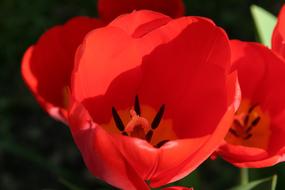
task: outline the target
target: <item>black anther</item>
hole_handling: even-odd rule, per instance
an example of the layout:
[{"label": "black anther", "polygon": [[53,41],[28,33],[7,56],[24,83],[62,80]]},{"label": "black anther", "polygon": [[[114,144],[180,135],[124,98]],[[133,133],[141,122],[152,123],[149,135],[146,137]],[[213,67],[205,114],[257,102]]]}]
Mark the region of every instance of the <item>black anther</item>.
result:
[{"label": "black anther", "polygon": [[128,136],[128,133],[124,131],[120,133],[123,134],[121,135]]},{"label": "black anther", "polygon": [[153,135],[153,130],[149,130],[145,136],[146,141],[149,142],[150,142]]},{"label": "black anther", "polygon": [[151,124],[151,128],[154,129],[156,129],[158,127],[164,113],[165,107],[164,103],[160,108],[156,115]]},{"label": "black anther", "polygon": [[135,98],[134,109],[136,113],[136,114],[140,116],[141,115],[141,111],[138,97],[136,94]]},{"label": "black anther", "polygon": [[246,126],[248,124],[249,118],[249,114],[247,114],[244,119],[244,125]]},{"label": "black anther", "polygon": [[251,125],[247,128],[245,132],[248,133],[252,130],[252,128],[256,126],[259,122],[261,118],[258,116],[258,117],[254,119],[251,123]]},{"label": "black anther", "polygon": [[238,119],[234,119],[233,124],[234,122],[234,125],[240,128],[244,127],[243,126],[239,120]]},{"label": "black anther", "polygon": [[112,107],[112,115],[114,119],[115,123],[117,127],[120,131],[124,131],[125,128],[123,123],[118,113],[115,108],[116,107]]},{"label": "black anther", "polygon": [[252,125],[251,125],[246,129],[245,133],[248,134],[250,131],[251,133],[251,129],[252,130],[254,126]]},{"label": "black anther", "polygon": [[249,109],[248,112],[249,113],[251,113],[257,106],[257,104],[252,105]]},{"label": "black anther", "polygon": [[246,140],[252,137],[253,135],[252,134],[248,134],[247,136],[242,139]]},{"label": "black anther", "polygon": [[154,146],[157,148],[159,148],[169,141],[170,140],[165,140],[161,141],[156,145]]},{"label": "black anther", "polygon": [[229,130],[230,133],[237,137],[239,137],[238,133],[233,129],[231,127]]},{"label": "black anther", "polygon": [[259,122],[261,118],[261,117],[258,116],[258,117],[254,119],[251,123],[252,126],[256,126]]}]

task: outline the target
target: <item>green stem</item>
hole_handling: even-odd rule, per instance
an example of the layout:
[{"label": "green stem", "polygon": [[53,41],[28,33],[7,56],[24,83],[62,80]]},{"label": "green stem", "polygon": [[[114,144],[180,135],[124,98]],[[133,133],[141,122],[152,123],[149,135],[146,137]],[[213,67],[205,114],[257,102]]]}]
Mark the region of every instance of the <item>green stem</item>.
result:
[{"label": "green stem", "polygon": [[240,171],[240,183],[241,185],[245,185],[248,184],[249,180],[249,169],[247,168],[241,168]]}]

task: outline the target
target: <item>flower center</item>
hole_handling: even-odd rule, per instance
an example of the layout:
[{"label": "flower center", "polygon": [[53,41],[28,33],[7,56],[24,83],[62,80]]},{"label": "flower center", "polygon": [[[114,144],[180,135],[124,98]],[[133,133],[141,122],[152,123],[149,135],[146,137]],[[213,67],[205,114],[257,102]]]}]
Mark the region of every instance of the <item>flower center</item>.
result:
[{"label": "flower center", "polygon": [[268,146],[268,142],[270,134],[269,116],[261,110],[261,107],[257,104],[251,104],[247,101],[243,100],[237,112],[232,125],[225,139],[229,143],[239,145],[249,146],[250,147],[265,148]]},{"label": "flower center", "polygon": [[[134,137],[146,140],[147,141],[152,144],[151,142],[155,131],[159,126],[163,117],[165,109],[165,104],[161,105],[161,106],[153,119],[151,123],[150,124],[146,118],[141,116],[141,110],[139,100],[137,95],[135,98],[134,108],[129,111],[130,115],[130,119],[127,124],[126,127],[124,124],[122,120],[115,107],[112,107],[112,115],[116,126],[122,135]],[[158,148],[162,146],[164,144],[170,140],[168,139],[163,139],[153,145]]]},{"label": "flower center", "polygon": [[135,110],[131,109],[130,111],[131,119],[125,128],[125,132],[129,133],[130,135],[130,136],[139,138],[144,139],[146,131],[148,131],[150,127],[149,128],[149,124],[147,120],[148,119],[146,119],[142,117],[138,116]]}]

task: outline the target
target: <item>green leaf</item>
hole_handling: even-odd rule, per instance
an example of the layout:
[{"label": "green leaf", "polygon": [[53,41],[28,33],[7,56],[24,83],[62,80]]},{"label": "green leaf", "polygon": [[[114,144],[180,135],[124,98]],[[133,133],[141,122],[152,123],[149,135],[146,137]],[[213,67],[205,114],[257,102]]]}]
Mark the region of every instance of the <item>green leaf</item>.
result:
[{"label": "green leaf", "polygon": [[272,178],[271,190],[275,190],[277,185],[277,177],[278,179],[277,175],[274,175]]},{"label": "green leaf", "polygon": [[[253,181],[248,183],[248,184],[243,185],[234,187],[229,189],[230,190],[250,190],[254,188],[259,187],[260,189],[260,185],[269,185],[266,183],[271,182],[271,190],[275,190],[276,189],[277,181],[277,175],[274,175],[274,176],[267,178],[262,179]],[[267,189],[266,187],[265,189]]]},{"label": "green leaf", "polygon": [[271,36],[276,23],[276,17],[267,11],[262,8],[255,5],[252,5],[251,8],[251,12],[253,16],[254,21],[256,26],[257,32],[259,36],[259,38],[262,44],[266,45],[267,47],[271,47]]}]

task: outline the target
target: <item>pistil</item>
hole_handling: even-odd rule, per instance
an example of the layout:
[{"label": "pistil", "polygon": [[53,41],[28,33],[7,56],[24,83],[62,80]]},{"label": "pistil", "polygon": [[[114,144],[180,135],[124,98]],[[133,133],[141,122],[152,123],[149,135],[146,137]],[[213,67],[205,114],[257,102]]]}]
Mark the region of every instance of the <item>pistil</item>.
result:
[{"label": "pistil", "polygon": [[135,110],[131,109],[130,111],[131,119],[125,128],[125,131],[130,134],[130,136],[136,137],[138,138],[145,139],[145,133],[150,127],[148,122],[147,119],[144,118],[138,115]]}]

